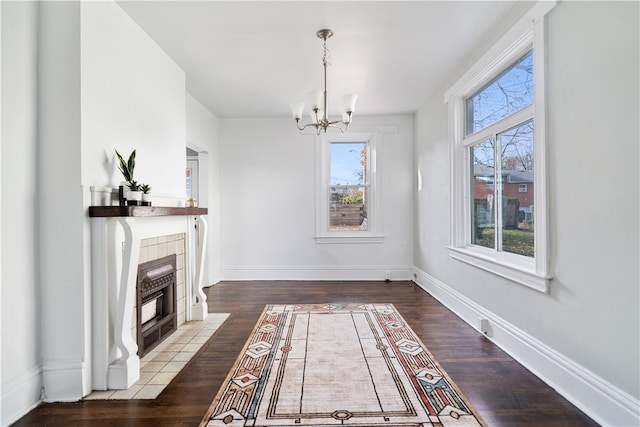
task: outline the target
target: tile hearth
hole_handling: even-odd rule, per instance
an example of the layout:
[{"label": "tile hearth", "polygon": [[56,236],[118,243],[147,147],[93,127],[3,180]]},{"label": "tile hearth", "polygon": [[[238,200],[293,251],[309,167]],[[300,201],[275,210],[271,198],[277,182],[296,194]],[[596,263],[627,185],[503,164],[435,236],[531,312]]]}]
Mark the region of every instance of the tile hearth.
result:
[{"label": "tile hearth", "polygon": [[143,357],[140,361],[141,371],[139,380],[127,390],[116,390],[94,391],[83,399],[86,400],[111,399],[155,399],[200,349],[230,315],[226,313],[209,313],[204,321],[187,322],[181,325],[178,330]]}]

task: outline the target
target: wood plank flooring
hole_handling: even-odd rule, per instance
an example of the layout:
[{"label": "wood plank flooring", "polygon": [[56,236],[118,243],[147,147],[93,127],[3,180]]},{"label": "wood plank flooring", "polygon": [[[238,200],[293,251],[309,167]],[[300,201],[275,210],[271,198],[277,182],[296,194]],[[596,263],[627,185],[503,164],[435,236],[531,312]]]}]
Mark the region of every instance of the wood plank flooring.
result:
[{"label": "wood plank flooring", "polygon": [[271,281],[267,282],[223,282],[207,289],[210,312],[232,313],[225,323],[156,400],[85,401],[70,403],[42,404],[18,421],[14,426],[197,426],[233,364],[266,303],[392,303],[471,402],[490,426],[566,426],[577,427],[598,425],[588,417],[412,282],[318,282]]}]

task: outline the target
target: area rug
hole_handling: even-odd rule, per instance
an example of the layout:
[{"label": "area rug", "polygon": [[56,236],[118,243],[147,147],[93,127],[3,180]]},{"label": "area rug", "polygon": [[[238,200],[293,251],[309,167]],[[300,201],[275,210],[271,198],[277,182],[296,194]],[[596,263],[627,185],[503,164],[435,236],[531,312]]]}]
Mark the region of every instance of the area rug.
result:
[{"label": "area rug", "polygon": [[484,422],[404,320],[391,304],[324,304],[320,305],[267,305],[236,362],[199,426],[364,426],[371,427],[422,426],[486,426]]}]

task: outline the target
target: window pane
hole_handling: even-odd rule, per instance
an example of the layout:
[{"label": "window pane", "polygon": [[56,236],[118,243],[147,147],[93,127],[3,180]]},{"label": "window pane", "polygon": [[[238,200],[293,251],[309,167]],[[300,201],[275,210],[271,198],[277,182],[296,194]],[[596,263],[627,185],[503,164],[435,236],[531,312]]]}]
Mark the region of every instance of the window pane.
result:
[{"label": "window pane", "polygon": [[533,51],[530,51],[485,87],[466,100],[467,113],[466,118],[465,134],[469,135],[482,129],[528,106],[533,104]]},{"label": "window pane", "polygon": [[534,258],[534,224],[533,220],[534,202],[534,154],[533,121],[528,121],[517,127],[506,131],[499,135],[501,151],[502,187],[502,251],[509,252]]},{"label": "window pane", "polygon": [[367,211],[368,201],[368,186],[353,186],[334,186],[330,187],[330,201],[329,206],[330,212],[329,216],[330,220],[330,231],[368,231]]},{"label": "window pane", "polygon": [[368,231],[367,213],[368,199],[367,143],[363,142],[351,143],[338,143],[331,143],[330,162],[329,226],[329,231]]},{"label": "window pane", "polygon": [[495,235],[494,231],[495,223],[495,161],[494,140],[490,139],[471,148],[470,149],[472,161],[471,167],[473,203],[471,207],[472,234],[471,239],[472,244],[491,248],[495,248]]},{"label": "window pane", "polygon": [[366,182],[366,168],[367,156],[366,143],[332,143],[330,155],[331,162],[330,171],[330,185],[346,185],[361,184]]}]

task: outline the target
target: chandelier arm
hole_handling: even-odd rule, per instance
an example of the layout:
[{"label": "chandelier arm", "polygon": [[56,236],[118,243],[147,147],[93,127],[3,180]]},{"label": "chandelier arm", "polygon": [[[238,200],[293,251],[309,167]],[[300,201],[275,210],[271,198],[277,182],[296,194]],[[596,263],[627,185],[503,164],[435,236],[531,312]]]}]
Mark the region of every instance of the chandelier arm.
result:
[{"label": "chandelier arm", "polygon": [[317,128],[321,127],[317,124],[315,123],[309,123],[305,125],[302,127],[300,127],[299,122],[301,120],[297,119],[296,120],[296,124],[297,128],[301,131],[305,130],[306,128],[312,126],[316,128]]},{"label": "chandelier arm", "polygon": [[[302,131],[309,127],[314,127],[317,131],[319,136],[321,130],[325,131],[329,128],[333,128],[338,129],[343,133],[347,131],[350,123],[346,123],[342,121],[338,120],[334,121],[329,121],[325,119],[317,123],[309,123],[301,127],[300,124],[300,119],[295,119],[298,130]],[[345,125],[343,127],[339,125]]]},{"label": "chandelier arm", "polygon": [[[343,124],[345,123],[337,121],[331,123],[326,127],[330,128],[334,128],[340,130],[341,133],[345,133],[346,132],[348,128],[348,123],[344,129],[342,127],[335,124],[333,123],[338,123]],[[325,131],[326,133],[326,130]]]},{"label": "chandelier arm", "polygon": [[295,119],[297,128],[301,131],[305,129],[308,125],[304,126],[305,127],[300,127],[300,124],[299,126],[300,119],[297,118]]}]

